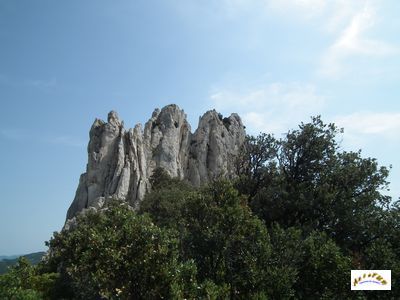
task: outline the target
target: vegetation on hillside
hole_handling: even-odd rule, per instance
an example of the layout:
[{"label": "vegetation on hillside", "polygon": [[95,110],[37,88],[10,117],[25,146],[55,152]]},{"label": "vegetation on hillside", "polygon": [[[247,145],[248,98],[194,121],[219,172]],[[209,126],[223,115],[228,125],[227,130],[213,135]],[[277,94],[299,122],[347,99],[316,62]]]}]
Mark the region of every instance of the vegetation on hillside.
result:
[{"label": "vegetation on hillside", "polygon": [[[383,299],[400,299],[400,204],[383,193],[388,187],[387,177],[389,170],[378,165],[375,159],[363,158],[360,151],[346,152],[341,150],[336,139],[340,131],[334,124],[325,124],[317,117],[280,139],[264,134],[254,137],[249,136],[236,163],[237,176],[235,180],[216,179],[207,186],[195,188],[175,178],[171,178],[161,169],[155,169],[151,180],[153,188],[143,201],[139,211],[134,211],[123,202],[111,201],[103,210],[78,216],[76,227],[55,234],[48,243],[49,253],[44,261],[34,268],[22,259],[10,272],[0,277],[0,299],[11,299]],[[372,292],[350,290],[350,269],[392,269],[392,290]]]},{"label": "vegetation on hillside", "polygon": [[[19,259],[17,256],[16,258],[8,259],[7,258],[5,259],[0,260],[0,274],[2,274],[6,273],[9,269],[11,267],[17,264]],[[46,252],[34,252],[36,253],[32,253],[25,255],[23,255],[30,263],[34,265],[38,264],[41,260],[45,253]]]}]

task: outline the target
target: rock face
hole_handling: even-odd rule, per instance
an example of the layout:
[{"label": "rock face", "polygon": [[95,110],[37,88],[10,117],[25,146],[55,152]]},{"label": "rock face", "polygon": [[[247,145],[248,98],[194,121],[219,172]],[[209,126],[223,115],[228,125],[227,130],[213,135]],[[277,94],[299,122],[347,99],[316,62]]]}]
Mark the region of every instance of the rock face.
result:
[{"label": "rock face", "polygon": [[201,185],[218,176],[234,177],[234,158],[237,154],[245,138],[245,130],[240,118],[236,113],[225,119],[214,110],[208,111],[200,118],[197,130],[193,134],[184,112],[175,105],[168,105],[161,110],[156,109],[142,131],[140,123],[132,129],[126,130],[123,123],[113,111],[109,113],[107,122],[96,119],[91,127],[88,148],[88,162],[86,172],[81,175],[75,197],[67,213],[67,220],[71,219],[79,212],[85,209],[101,206],[105,199],[112,197],[126,201],[133,207],[137,208],[145,193],[150,190],[149,178],[156,167],[162,167],[173,177],[178,177],[196,186]]}]

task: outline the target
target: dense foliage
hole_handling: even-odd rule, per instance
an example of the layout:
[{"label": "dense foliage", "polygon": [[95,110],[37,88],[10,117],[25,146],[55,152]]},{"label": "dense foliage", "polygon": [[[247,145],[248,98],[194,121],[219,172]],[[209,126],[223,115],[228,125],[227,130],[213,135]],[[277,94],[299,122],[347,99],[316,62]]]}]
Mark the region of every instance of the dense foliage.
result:
[{"label": "dense foliage", "polygon": [[[341,151],[336,138],[341,131],[333,124],[324,124],[319,117],[314,117],[310,123],[300,125],[298,130],[289,131],[284,138],[279,140],[270,135],[262,134],[257,137],[248,137],[237,163],[237,171],[238,179],[234,185],[244,195],[248,195],[251,208],[264,222],[268,229],[272,229],[276,223],[284,229],[296,228],[302,231],[302,239],[307,245],[307,240],[317,233],[330,239],[324,242],[324,247],[331,246],[331,256],[336,252],[341,261],[335,267],[321,266],[318,281],[322,282],[330,267],[339,277],[341,268],[347,272],[351,269],[392,269],[392,292],[385,293],[385,298],[400,298],[399,279],[399,258],[395,258],[400,254],[399,239],[399,229],[400,223],[399,202],[392,203],[390,197],[383,194],[388,188],[387,177],[389,173],[388,168],[379,166],[376,159],[361,157],[361,151],[353,152]],[[296,283],[299,298],[308,298],[306,284],[303,280]],[[349,288],[345,279],[339,286],[344,293]],[[327,290],[328,298],[344,298]],[[322,287],[316,285],[311,289],[316,296]],[[379,297],[375,292],[363,295],[370,298]],[[329,285],[326,281],[326,288],[333,289],[333,280]],[[298,270],[306,270],[304,261]],[[304,271],[304,276],[311,273]],[[354,293],[347,297],[354,297]],[[316,298],[326,297],[322,295]]]},{"label": "dense foliage", "polygon": [[[195,188],[175,178],[170,178],[164,170],[156,168],[151,179],[153,190],[146,195],[138,213],[121,202],[111,200],[101,212],[89,211],[78,216],[76,227],[56,233],[48,243],[49,251],[45,261],[35,268],[22,261],[8,273],[0,277],[0,298],[9,299],[400,299],[400,204],[382,193],[388,186],[386,180],[389,169],[379,166],[375,159],[363,158],[360,152],[346,152],[341,150],[336,140],[340,130],[333,124],[325,124],[317,117],[280,139],[264,134],[247,138],[236,164],[237,178],[231,182],[218,178],[207,186]],[[392,269],[392,291],[376,292],[355,292],[350,290],[350,269]]]},{"label": "dense foliage", "polygon": [[58,279],[58,273],[42,272],[39,267],[35,267],[31,265],[28,259],[24,257],[19,257],[17,264],[11,267],[8,273],[0,276],[0,299],[20,299],[33,300],[47,298],[54,298],[55,294],[53,294],[55,283]]},{"label": "dense foliage", "polygon": [[194,287],[193,278],[195,270],[195,266],[191,261],[183,262],[178,258],[178,241],[175,235],[171,230],[154,225],[148,215],[138,215],[133,211],[123,204],[116,202],[109,205],[106,210],[101,213],[89,212],[84,216],[79,216],[78,225],[70,230],[55,234],[49,245],[51,250],[48,260],[49,267],[59,272],[69,284],[69,292],[74,298],[83,299],[96,299],[100,296],[106,299],[151,299],[185,297]]}]

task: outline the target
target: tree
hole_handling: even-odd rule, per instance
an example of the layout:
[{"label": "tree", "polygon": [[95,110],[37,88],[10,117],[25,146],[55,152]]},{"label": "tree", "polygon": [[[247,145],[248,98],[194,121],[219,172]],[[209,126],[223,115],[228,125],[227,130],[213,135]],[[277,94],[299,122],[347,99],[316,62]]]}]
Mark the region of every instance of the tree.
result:
[{"label": "tree", "polygon": [[272,179],[276,172],[276,163],[275,159],[277,152],[277,144],[275,138],[269,134],[261,133],[257,137],[247,136],[245,141],[242,146],[238,156],[235,161],[236,169],[236,173],[238,177],[235,183],[235,187],[243,193],[247,195],[251,200],[263,186],[270,184]]},{"label": "tree", "polygon": [[[363,248],[379,235],[381,231],[376,224],[381,222],[385,210],[390,202],[390,197],[382,195],[381,191],[387,188],[388,168],[379,166],[375,159],[361,157],[361,151],[355,152],[341,152],[335,137],[341,132],[334,124],[324,124],[319,117],[314,117],[310,123],[300,125],[298,130],[289,131],[285,138],[278,140],[262,138],[250,140],[258,145],[250,149],[255,149],[256,154],[247,153],[247,161],[242,164],[252,164],[250,157],[254,156],[266,158],[262,162],[263,167],[256,172],[264,172],[269,180],[262,184],[252,184],[257,187],[250,204],[252,208],[266,223],[269,228],[275,221],[284,227],[296,226],[302,229],[306,234],[316,230],[324,231],[342,247],[354,251],[358,251]],[[259,149],[266,149],[264,157],[258,153]],[[239,189],[242,193],[247,194],[246,189]],[[251,176],[244,173],[251,180]]]},{"label": "tree", "polygon": [[266,269],[271,250],[268,233],[260,220],[252,214],[246,203],[246,199],[240,196],[231,183],[224,181],[216,181],[196,194],[189,197],[182,207],[183,211],[180,224],[182,232],[181,244],[182,256],[186,259],[193,259],[197,265],[199,282],[210,280],[218,286],[229,286],[229,298],[248,298],[256,295],[260,295],[265,291],[265,287],[268,283]]},{"label": "tree", "polygon": [[[357,261],[359,269],[387,269],[392,271],[392,284],[391,291],[386,291],[384,296],[388,299],[400,299],[400,260],[399,256],[400,250],[400,202],[398,201],[392,205],[391,209],[386,212],[386,217],[380,226],[386,230],[381,234],[368,245],[360,257],[359,261]],[[375,293],[369,293],[365,295],[367,299],[380,299],[381,294]]]},{"label": "tree", "polygon": [[152,186],[152,190],[148,193],[146,195],[140,205],[139,213],[149,213],[153,221],[158,225],[176,229],[176,227],[182,217],[182,206],[186,199],[189,196],[196,192],[195,188],[184,182],[176,178],[171,178],[165,170],[161,168],[156,168],[153,173],[150,179]]},{"label": "tree", "polygon": [[[278,257],[272,266],[272,270],[278,269],[276,262],[286,261],[282,268],[287,270],[284,274],[291,274],[289,270],[293,267],[293,276],[285,278],[286,284],[295,281],[296,298],[309,298],[319,290],[318,298],[332,298],[345,297],[347,286],[346,279],[340,273],[347,274],[346,268],[376,269],[388,268],[398,275],[400,261],[395,253],[400,253],[400,231],[399,202],[390,206],[391,198],[383,193],[388,187],[387,177],[390,169],[379,165],[375,158],[363,158],[360,151],[342,151],[337,141],[337,135],[343,131],[332,124],[324,124],[320,117],[313,117],[310,123],[301,123],[299,129],[290,131],[280,140],[264,135],[254,138],[249,136],[248,143],[253,147],[244,147],[241,156],[240,166],[255,166],[254,161],[262,162],[255,168],[239,168],[237,186],[241,194],[250,196],[250,206],[257,215],[264,220],[270,231],[273,253],[279,250],[278,244],[285,242],[280,233],[297,227],[301,232],[301,240],[294,236],[287,240],[287,251],[293,248],[293,242],[297,241],[299,251],[304,251],[302,265],[291,264],[285,257],[284,250]],[[399,298],[399,291],[394,287],[388,297]],[[374,294],[359,294],[360,299],[375,299]],[[330,274],[334,274],[339,283],[329,283],[329,288],[325,288],[332,279]],[[306,276],[311,274],[318,277],[318,281]],[[273,297],[281,297],[285,293],[279,292]],[[326,282],[322,291],[319,282]],[[248,181],[247,186],[242,183],[244,178]],[[332,258],[321,260],[322,256]],[[274,227],[278,224],[278,230]]]},{"label": "tree", "polygon": [[64,278],[68,280],[74,294],[73,298],[84,299],[97,299],[101,297],[109,299],[142,299],[171,298],[179,296],[186,297],[196,288],[194,278],[196,271],[194,264],[190,262],[179,262],[178,257],[178,242],[173,232],[167,229],[157,227],[147,215],[138,215],[127,206],[117,202],[111,204],[105,209],[99,212],[91,212],[78,216],[76,226],[69,230],[56,233],[49,243],[50,256],[47,263],[55,270],[59,271]]},{"label": "tree", "polygon": [[292,299],[295,294],[295,285],[299,278],[299,269],[304,259],[304,250],[303,239],[301,230],[293,227],[285,229],[275,222],[269,231],[272,251],[268,262],[267,275],[268,280],[273,283],[268,288],[268,294],[271,299]]},{"label": "tree", "polygon": [[197,268],[197,280],[200,284],[202,292],[199,296],[203,297],[205,293],[209,293],[210,297],[223,298],[229,297],[233,298],[254,296],[265,297],[265,286],[269,285],[266,279],[268,259],[270,255],[270,247],[268,234],[265,227],[259,219],[252,214],[247,204],[246,197],[241,197],[230,182],[222,180],[217,180],[198,190],[189,187],[183,183],[175,180],[167,179],[163,183],[169,180],[169,184],[158,185],[145,197],[140,211],[148,213],[161,226],[174,229],[179,232],[180,248],[180,255],[183,260],[193,260]]},{"label": "tree", "polygon": [[351,259],[342,253],[341,249],[337,246],[333,240],[329,239],[326,233],[315,231],[306,238],[303,243],[304,254],[299,269],[299,279],[295,285],[296,291],[296,298],[303,299],[347,299],[352,298],[350,287],[350,279]]},{"label": "tree", "polygon": [[24,257],[20,257],[17,264],[10,268],[9,272],[0,276],[0,299],[30,300],[48,299],[52,297],[55,283],[59,276],[55,273],[49,273],[41,274],[36,266],[32,266],[28,260]]}]

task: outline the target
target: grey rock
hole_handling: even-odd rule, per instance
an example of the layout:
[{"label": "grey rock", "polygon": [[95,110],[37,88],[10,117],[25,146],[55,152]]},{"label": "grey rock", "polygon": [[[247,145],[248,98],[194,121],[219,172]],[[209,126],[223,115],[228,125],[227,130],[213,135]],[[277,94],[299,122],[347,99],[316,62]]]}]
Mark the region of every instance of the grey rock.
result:
[{"label": "grey rock", "polygon": [[225,119],[214,110],[208,111],[200,118],[197,130],[192,135],[190,126],[186,119],[186,114],[176,105],[172,104],[160,109],[155,110],[143,130],[140,124],[136,125],[133,129],[125,130],[124,124],[119,118],[116,112],[112,111],[108,114],[107,122],[96,119],[91,127],[88,148],[88,161],[86,172],[81,175],[75,197],[67,213],[67,220],[66,225],[70,227],[77,213],[102,207],[105,200],[112,198],[127,202],[132,208],[137,208],[144,196],[151,188],[149,179],[154,169],[160,166],[173,176],[189,182],[195,186],[199,186],[217,177],[222,176],[230,178],[234,176],[234,159],[245,139],[245,130],[240,118],[236,113]]}]

